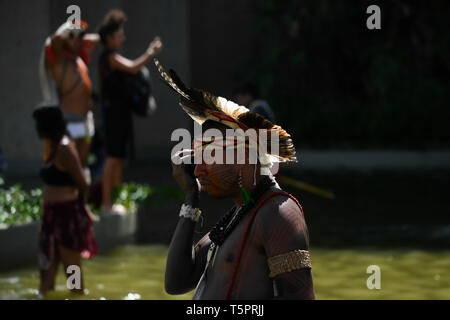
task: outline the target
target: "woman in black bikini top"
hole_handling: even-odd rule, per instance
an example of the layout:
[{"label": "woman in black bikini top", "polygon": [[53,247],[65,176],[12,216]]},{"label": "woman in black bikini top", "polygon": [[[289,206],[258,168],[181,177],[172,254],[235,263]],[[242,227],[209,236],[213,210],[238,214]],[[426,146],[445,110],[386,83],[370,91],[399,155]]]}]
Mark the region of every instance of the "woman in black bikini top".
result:
[{"label": "woman in black bikini top", "polygon": [[[36,128],[40,138],[45,140],[46,151],[44,157],[44,167],[40,170],[40,175],[45,184],[43,195],[43,214],[39,240],[39,265],[41,278],[40,285],[41,295],[53,289],[58,265],[62,261],[66,270],[69,265],[77,265],[81,267],[81,257],[91,258],[97,254],[98,250],[92,227],[95,218],[86,205],[89,186],[83,174],[81,163],[74,144],[66,135],[66,124],[60,106],[44,105],[37,108],[32,114],[36,122]],[[78,288],[73,289],[74,292],[83,293],[83,284]]]}]

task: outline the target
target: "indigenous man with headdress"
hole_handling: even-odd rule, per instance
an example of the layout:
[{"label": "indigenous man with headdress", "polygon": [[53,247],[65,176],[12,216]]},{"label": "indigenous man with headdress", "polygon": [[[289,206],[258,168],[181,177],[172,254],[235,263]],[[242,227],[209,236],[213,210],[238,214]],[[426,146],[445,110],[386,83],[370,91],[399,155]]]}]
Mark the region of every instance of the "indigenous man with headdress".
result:
[{"label": "indigenous man with headdress", "polygon": [[60,26],[54,35],[46,39],[40,61],[40,74],[42,91],[45,102],[59,105],[63,111],[67,124],[67,129],[75,144],[85,171],[85,175],[88,175],[87,162],[88,153],[91,139],[94,134],[94,123],[92,109],[93,105],[92,86],[87,67],[90,61],[90,56],[95,46],[100,41],[99,34],[86,34],[87,24],[81,20],[79,24],[67,22]]},{"label": "indigenous man with headdress", "polygon": [[[169,248],[165,278],[165,289],[170,294],[186,293],[196,288],[193,299],[315,299],[309,252],[309,238],[302,208],[294,197],[282,191],[270,173],[269,167],[273,161],[289,162],[296,161],[295,149],[288,133],[280,127],[244,107],[204,91],[186,87],[172,69],[167,74],[155,58],[156,64],[163,78],[179,95],[181,107],[197,122],[202,125],[203,137],[194,137],[193,150],[182,150],[172,158],[173,174],[176,180],[185,193],[185,201],[180,210],[180,218]],[[194,246],[193,239],[196,224],[201,218],[199,199],[200,190],[218,198],[230,198],[235,204],[217,223],[215,227]],[[232,163],[222,162],[218,153],[225,154],[243,144],[245,148],[245,162],[237,162],[235,155]],[[257,131],[257,142],[254,135],[228,135],[230,129],[236,132]],[[222,138],[217,134],[208,138],[206,133],[211,129],[222,132]],[[248,161],[257,144],[257,162]],[[185,163],[192,158],[197,161],[195,167]],[[273,136],[278,137],[278,149],[274,144]],[[267,145],[260,148],[262,143]]]}]

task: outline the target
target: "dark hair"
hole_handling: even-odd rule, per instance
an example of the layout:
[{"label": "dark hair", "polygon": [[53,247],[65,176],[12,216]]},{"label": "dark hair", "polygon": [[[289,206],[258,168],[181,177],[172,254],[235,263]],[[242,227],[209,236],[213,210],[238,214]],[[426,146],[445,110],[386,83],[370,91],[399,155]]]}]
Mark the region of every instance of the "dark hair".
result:
[{"label": "dark hair", "polygon": [[106,40],[107,36],[112,34],[121,28],[127,19],[127,17],[123,11],[116,9],[112,9],[114,10],[110,10],[104,18],[102,23],[98,29],[99,34],[102,42],[105,47],[106,45]]},{"label": "dark hair", "polygon": [[260,96],[258,88],[253,84],[249,82],[245,83],[236,89],[235,88],[234,95],[243,94],[248,94],[252,95],[252,97],[256,99],[257,98]]},{"label": "dark hair", "polygon": [[66,121],[61,110],[59,106],[55,105],[47,104],[42,104],[37,106],[33,112],[32,116],[36,122],[37,129],[40,136],[44,138],[50,139],[59,142],[66,133]]}]

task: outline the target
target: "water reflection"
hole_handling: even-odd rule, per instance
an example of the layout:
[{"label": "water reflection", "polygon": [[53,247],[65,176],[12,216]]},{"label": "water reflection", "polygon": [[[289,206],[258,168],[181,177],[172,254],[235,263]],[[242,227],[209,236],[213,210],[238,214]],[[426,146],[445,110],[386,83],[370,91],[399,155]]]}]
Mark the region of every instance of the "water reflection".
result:
[{"label": "water reflection", "polygon": [[[370,248],[360,249],[345,249],[311,248],[311,255],[316,295],[318,299],[450,299],[450,251],[405,250],[407,249],[379,250]],[[70,293],[65,286],[65,279],[61,269],[56,280],[56,290],[47,294],[46,299],[122,299],[128,300],[147,299],[191,299],[192,293],[179,296],[172,296],[165,293],[163,284],[167,247],[154,245],[142,246],[133,245],[121,247],[106,255],[101,255],[90,261],[84,261],[86,294],[82,296]],[[36,266],[15,271],[0,274],[0,299],[39,299],[38,290],[39,277]],[[369,265],[378,265],[381,271],[381,290],[368,290],[366,283],[368,276],[366,270]]]}]

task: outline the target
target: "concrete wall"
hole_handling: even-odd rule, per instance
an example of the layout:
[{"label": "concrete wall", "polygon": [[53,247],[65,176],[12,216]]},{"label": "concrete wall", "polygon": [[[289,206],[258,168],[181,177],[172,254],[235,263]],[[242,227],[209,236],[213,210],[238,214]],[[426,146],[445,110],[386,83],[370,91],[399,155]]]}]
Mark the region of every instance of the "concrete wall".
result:
[{"label": "concrete wall", "polygon": [[38,142],[31,117],[31,112],[33,108],[41,98],[38,73],[38,61],[43,42],[50,29],[50,1],[34,1],[18,0],[16,1],[0,1],[0,37],[2,41],[2,49],[0,53],[0,146],[7,157],[12,168],[16,166],[28,168],[41,158],[40,151],[43,147]]},{"label": "concrete wall", "polygon": [[230,98],[232,93],[236,86],[241,85],[248,75],[240,73],[241,66],[256,53],[256,44],[253,37],[255,0],[230,1],[222,0],[198,0],[190,2],[191,31],[191,50],[192,80],[193,86],[206,89],[219,95]]},{"label": "concrete wall", "polygon": [[[41,163],[42,143],[37,139],[30,114],[33,108],[41,99],[38,71],[38,60],[44,39],[67,19],[66,8],[72,4],[80,5],[82,18],[90,24],[89,31],[95,31],[105,13],[112,8],[122,8],[130,18],[125,27],[127,38],[123,52],[128,58],[135,58],[141,54],[156,34],[162,37],[165,48],[159,59],[165,67],[175,69],[188,85],[204,89],[229,98],[234,87],[248,76],[240,73],[240,66],[257,53],[256,43],[251,39],[254,22],[255,0],[232,1],[212,0],[135,0],[131,1],[119,0],[41,0],[37,1],[21,0],[0,0],[0,35],[2,43],[0,54],[0,148],[8,159],[9,167],[7,174],[24,181],[27,177],[36,175]],[[171,147],[176,143],[169,141],[174,128],[191,127],[192,123],[177,104],[177,98],[160,80],[155,67],[150,63],[154,92],[159,107],[156,114],[147,119],[135,118],[136,159],[148,162],[165,163],[169,160]],[[304,153],[300,150],[300,165],[313,168],[352,166],[358,167],[367,160],[370,166],[388,166],[394,162],[394,167],[408,166],[426,167],[441,166],[445,158],[446,166],[450,166],[449,157],[431,154],[376,154],[374,159],[372,154],[357,156],[348,152],[310,152]],[[90,70],[94,88],[98,88],[97,60],[101,49],[94,53]],[[100,106],[95,106],[96,121],[100,123]]]},{"label": "concrete wall", "polygon": [[[73,3],[81,7],[81,18],[89,23],[89,31],[95,31],[108,9],[119,8],[125,11],[129,19],[125,27],[127,38],[123,52],[128,58],[135,58],[142,54],[154,36],[160,35],[166,48],[160,56],[160,60],[167,68],[171,67],[177,70],[186,82],[190,83],[189,44],[189,21],[187,0],[155,0],[151,1],[137,0],[133,1],[107,0],[100,1],[46,0],[32,1],[26,0],[0,1],[0,36],[2,40],[2,49],[0,53],[0,64],[2,68],[0,75],[0,147],[10,163],[8,173],[16,176],[35,174],[40,166],[43,146],[36,136],[30,112],[41,99],[41,94],[38,73],[38,62],[41,49],[45,38],[56,30],[58,26],[67,20],[66,8]],[[170,159],[170,134],[174,128],[187,127],[191,124],[188,119],[178,106],[176,97],[160,81],[155,68],[151,65],[150,70],[153,81],[154,91],[159,107],[155,115],[147,119],[136,119],[135,133],[138,158],[149,160],[161,158]],[[97,58],[101,50],[100,46],[93,56],[90,72],[94,84],[94,88],[98,88]],[[100,121],[100,106],[95,107],[96,121]]]}]

